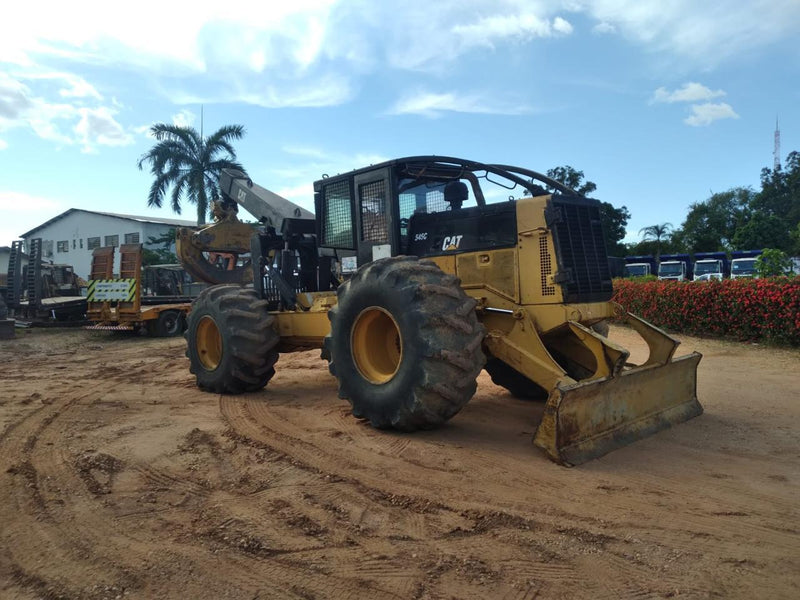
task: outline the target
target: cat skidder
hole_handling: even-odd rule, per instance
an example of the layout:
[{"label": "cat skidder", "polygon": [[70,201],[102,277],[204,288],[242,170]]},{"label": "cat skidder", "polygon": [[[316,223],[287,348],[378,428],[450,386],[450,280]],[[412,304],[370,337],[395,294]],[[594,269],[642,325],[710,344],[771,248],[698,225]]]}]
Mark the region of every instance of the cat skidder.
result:
[{"label": "cat skidder", "polygon": [[[187,321],[187,355],[200,389],[229,394],[258,391],[272,379],[279,353],[318,346],[338,382],[339,396],[351,402],[353,414],[376,427],[407,431],[434,428],[456,415],[475,393],[477,375],[485,368],[495,382],[519,397],[540,398],[547,403],[533,442],[560,464],[575,465],[702,413],[695,391],[699,353],[674,358],[678,341],[611,302],[612,286],[600,218],[600,203],[528,169],[448,157],[422,156],[394,160],[314,182],[316,217],[301,214],[302,210],[284,199],[278,208],[274,196],[237,171],[222,172],[218,222],[198,232],[183,230],[178,233],[178,251],[187,271],[213,284],[197,298]],[[630,363],[629,352],[600,333],[607,319],[621,316],[649,345],[649,358],[639,365]],[[223,271],[207,259],[211,252],[236,256],[236,267]],[[257,230],[240,223],[235,215],[240,204],[263,222]]]}]

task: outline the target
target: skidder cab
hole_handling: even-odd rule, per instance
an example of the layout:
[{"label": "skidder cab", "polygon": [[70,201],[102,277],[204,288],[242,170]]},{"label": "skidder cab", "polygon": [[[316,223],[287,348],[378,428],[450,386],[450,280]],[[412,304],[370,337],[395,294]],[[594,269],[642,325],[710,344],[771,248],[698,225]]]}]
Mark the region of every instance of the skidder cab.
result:
[{"label": "skidder cab", "polygon": [[[678,341],[633,315],[623,315],[649,346],[649,357],[640,365],[631,364],[628,351],[601,335],[605,320],[618,314],[620,307],[611,302],[612,286],[600,218],[601,205],[532,170],[447,157],[423,156],[395,160],[315,182],[315,219],[286,217],[253,233],[248,243],[227,244],[226,252],[250,253],[254,286],[214,285],[198,298],[188,320],[188,356],[199,387],[222,394],[259,390],[272,378],[279,351],[319,346],[338,382],[339,396],[350,401],[354,416],[368,420],[375,427],[408,431],[437,427],[458,413],[475,393],[477,375],[485,368],[495,382],[519,397],[540,398],[548,403],[533,442],[560,464],[578,464],[703,412],[696,396],[697,353],[673,358]],[[225,200],[231,204],[254,186],[245,177],[232,177]],[[238,227],[230,217],[208,228]],[[195,260],[206,250],[197,242],[188,259]],[[219,283],[212,268],[202,268],[211,283]]]}]

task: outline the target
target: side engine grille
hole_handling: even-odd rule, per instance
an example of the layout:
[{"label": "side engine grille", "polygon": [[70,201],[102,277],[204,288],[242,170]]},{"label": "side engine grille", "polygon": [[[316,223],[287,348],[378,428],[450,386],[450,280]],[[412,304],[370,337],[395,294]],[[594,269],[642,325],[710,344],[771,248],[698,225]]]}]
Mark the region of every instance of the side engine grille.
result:
[{"label": "side engine grille", "polygon": [[573,303],[586,302],[597,302],[610,300],[613,294],[612,283],[600,217],[600,202],[585,198],[554,195],[547,210],[547,222],[553,234],[558,262],[557,282],[561,284],[565,302]]},{"label": "side engine grille", "polygon": [[542,296],[552,296],[556,294],[555,287],[549,284],[549,278],[552,274],[552,267],[550,255],[548,248],[547,238],[545,235],[541,235],[539,239],[541,273],[541,280]]}]

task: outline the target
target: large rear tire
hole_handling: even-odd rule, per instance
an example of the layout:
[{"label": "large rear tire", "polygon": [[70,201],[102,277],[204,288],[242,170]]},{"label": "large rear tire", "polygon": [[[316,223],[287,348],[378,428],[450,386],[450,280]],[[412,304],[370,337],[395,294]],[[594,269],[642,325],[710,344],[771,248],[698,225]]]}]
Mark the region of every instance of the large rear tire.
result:
[{"label": "large rear tire", "polygon": [[196,377],[198,387],[209,392],[235,394],[259,390],[265,386],[275,373],[274,366],[278,358],[277,346],[280,338],[274,327],[274,317],[267,312],[267,301],[259,299],[254,290],[234,285],[217,285],[205,289],[194,302],[188,318],[185,336],[187,343],[186,355],[190,361],[190,370]]},{"label": "large rear tire", "polygon": [[338,378],[339,396],[350,401],[354,416],[368,420],[375,427],[410,431],[437,427],[458,413],[475,393],[477,379],[485,360],[481,347],[485,332],[475,313],[476,302],[464,293],[457,278],[445,273],[432,262],[410,257],[395,257],[375,261],[363,267],[337,290],[338,304],[330,311],[331,333],[326,338],[322,355],[330,360],[329,371]]},{"label": "large rear tire", "polygon": [[485,369],[491,378],[493,383],[506,389],[514,396],[521,399],[536,400],[546,400],[549,394],[547,390],[540,386],[532,380],[517,371],[499,359],[494,357],[489,357],[486,362]]}]

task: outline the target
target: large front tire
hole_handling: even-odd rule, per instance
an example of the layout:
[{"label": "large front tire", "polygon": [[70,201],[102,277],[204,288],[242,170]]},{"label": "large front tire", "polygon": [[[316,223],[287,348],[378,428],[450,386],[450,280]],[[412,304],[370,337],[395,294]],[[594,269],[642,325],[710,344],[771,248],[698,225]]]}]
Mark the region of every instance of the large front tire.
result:
[{"label": "large front tire", "polygon": [[350,401],[354,416],[368,420],[375,427],[411,431],[439,426],[459,412],[475,393],[476,379],[485,361],[481,347],[485,331],[475,315],[476,302],[464,293],[457,278],[442,271],[432,262],[410,257],[395,257],[375,261],[362,268],[337,290],[338,304],[330,311],[331,333],[325,340],[323,355],[330,360],[329,370],[339,381],[339,396]]},{"label": "large front tire", "polygon": [[185,336],[187,343],[186,355],[190,361],[190,370],[196,377],[198,387],[209,392],[235,394],[259,390],[265,386],[275,373],[274,366],[278,358],[277,346],[280,338],[274,327],[274,317],[267,312],[267,301],[259,299],[254,290],[234,285],[217,285],[205,289],[194,302],[188,318]]}]

